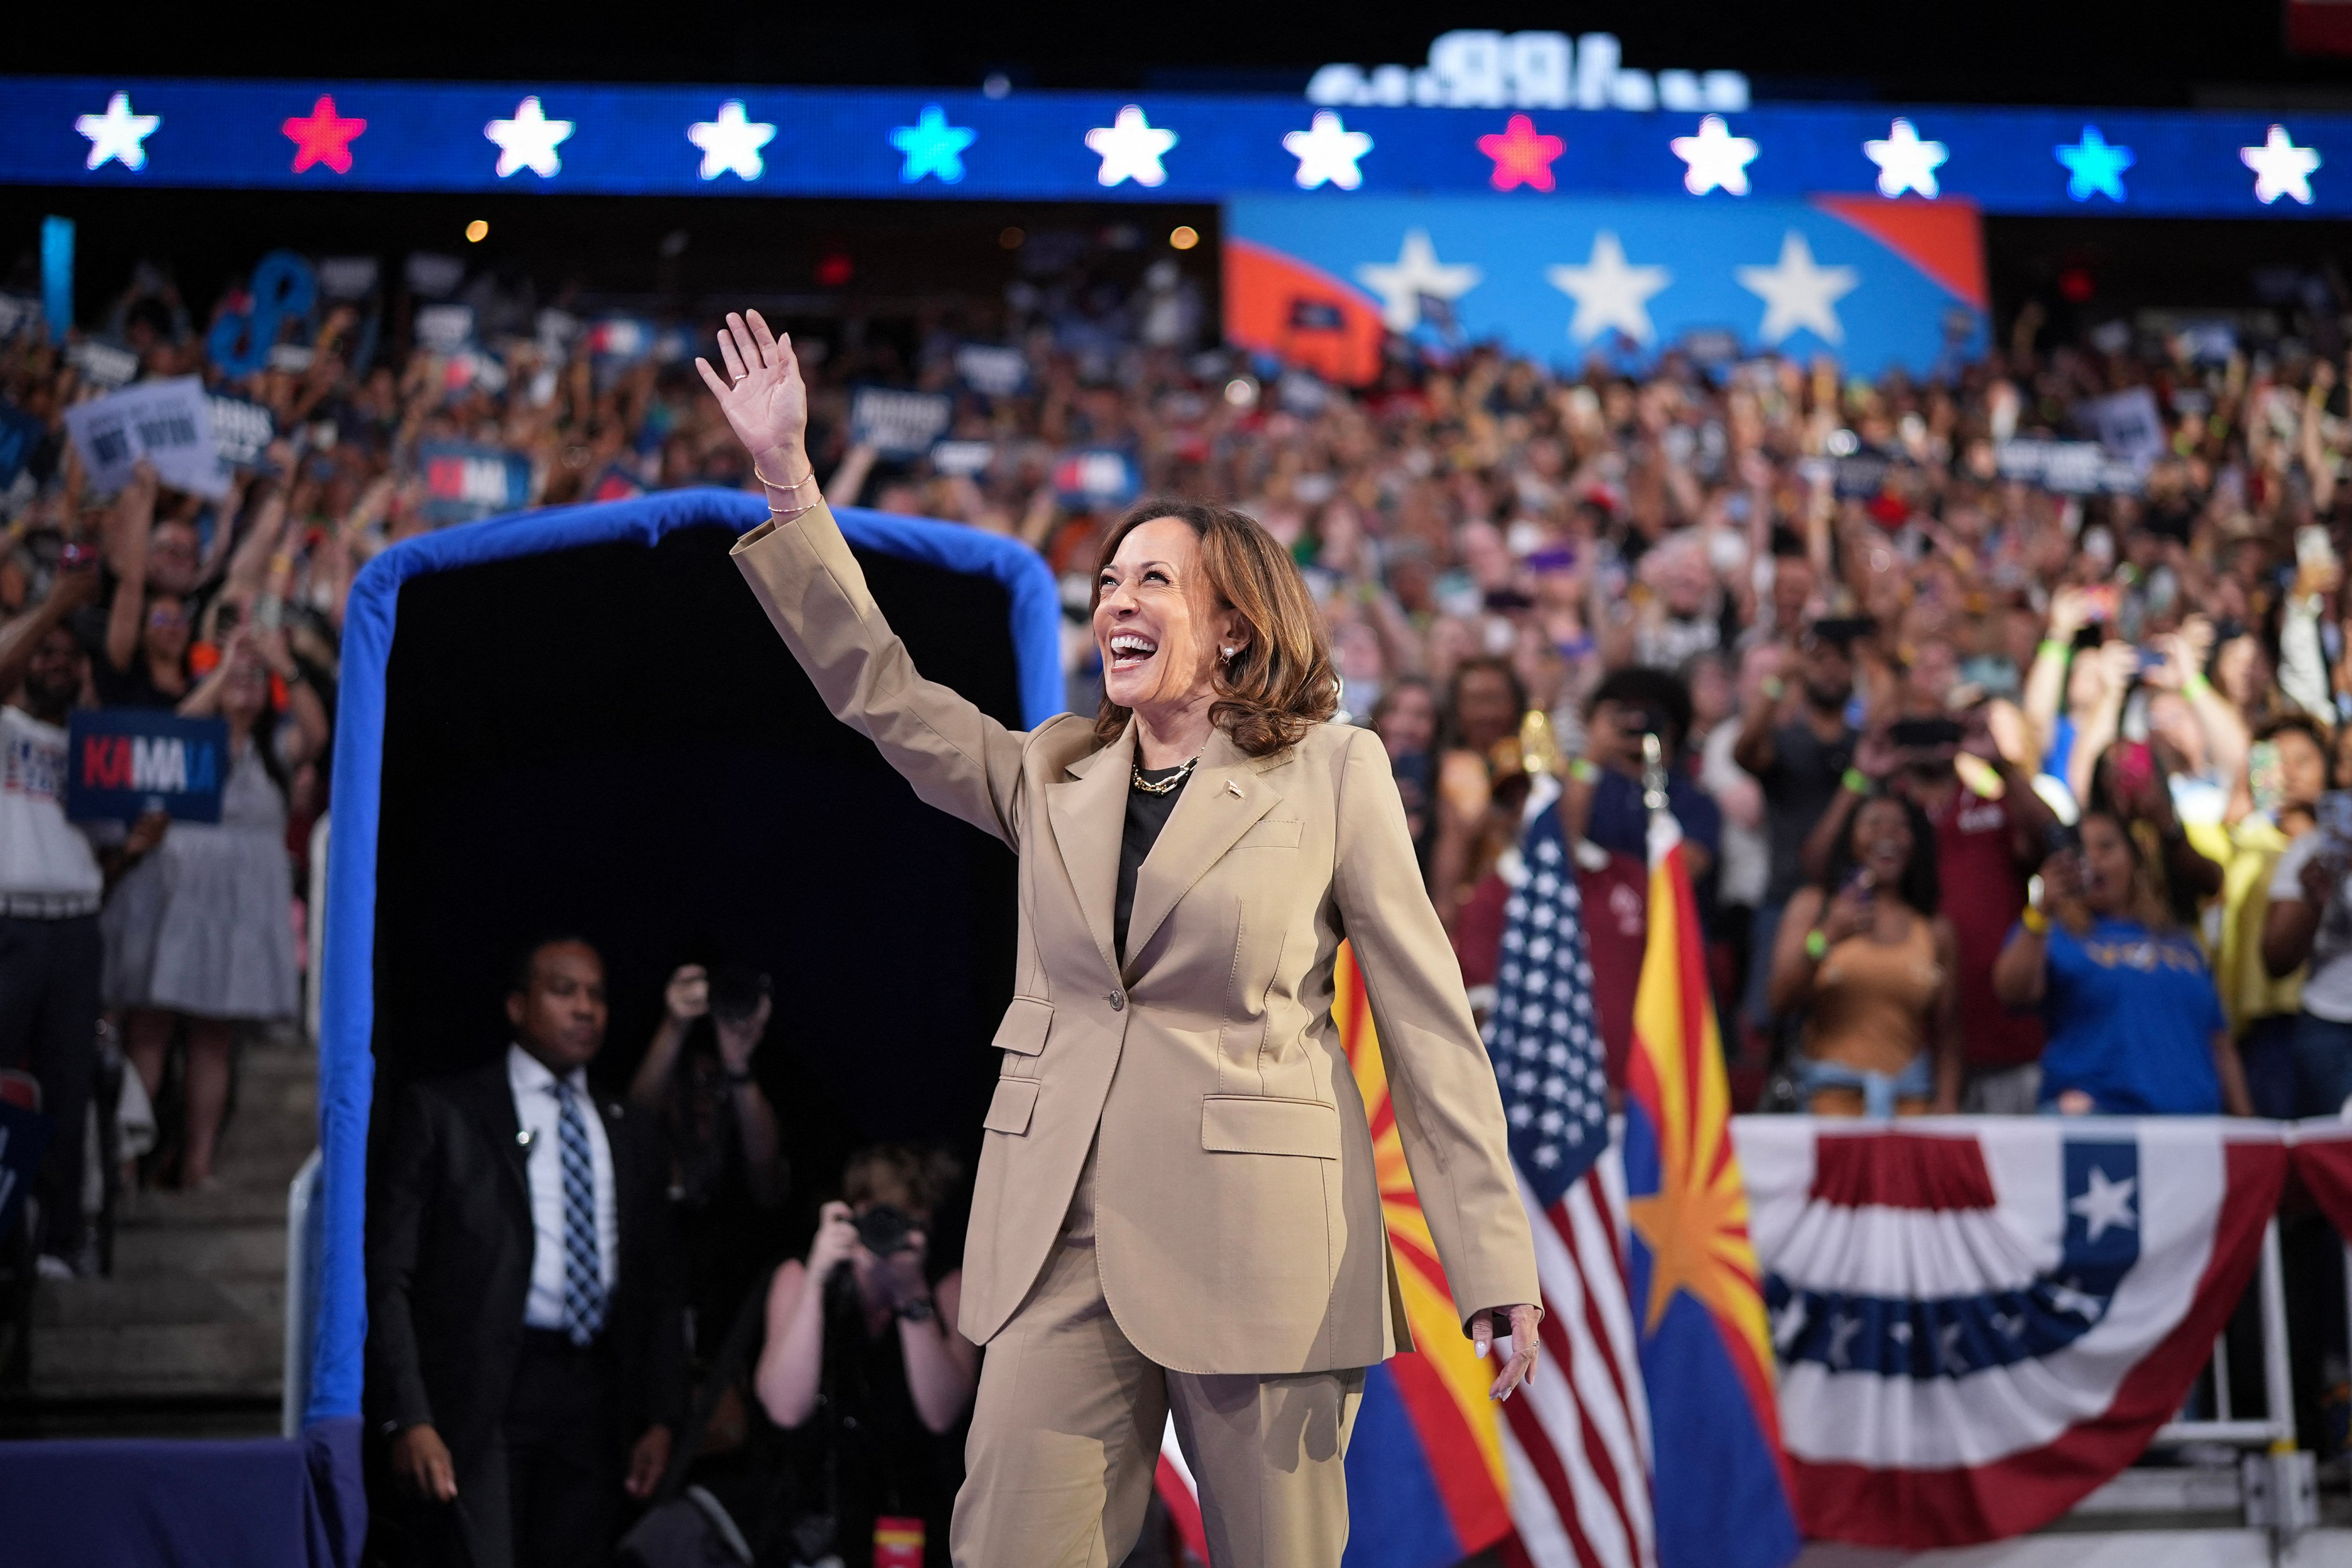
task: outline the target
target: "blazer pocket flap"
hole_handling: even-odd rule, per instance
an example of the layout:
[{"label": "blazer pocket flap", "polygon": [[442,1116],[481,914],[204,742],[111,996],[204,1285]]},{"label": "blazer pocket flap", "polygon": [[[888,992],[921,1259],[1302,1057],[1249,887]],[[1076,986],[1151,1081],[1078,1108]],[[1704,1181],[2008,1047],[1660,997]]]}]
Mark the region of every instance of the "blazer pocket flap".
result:
[{"label": "blazer pocket flap", "polygon": [[1300,844],[1303,824],[1301,817],[1265,818],[1254,826],[1234,844],[1237,848],[1264,847],[1296,847]]},{"label": "blazer pocket flap", "polygon": [[1340,1128],[1337,1107],[1321,1101],[1263,1097],[1214,1095],[1204,1097],[1202,1141],[1205,1151],[1282,1154],[1336,1160],[1340,1157]]},{"label": "blazer pocket flap", "polygon": [[1038,1080],[1032,1079],[1000,1079],[983,1123],[985,1130],[1024,1136],[1032,1120],[1039,1086]]},{"label": "blazer pocket flap", "polygon": [[1011,1002],[992,1042],[994,1047],[1025,1056],[1035,1056],[1041,1054],[1046,1042],[1054,1010],[1050,1004],[1034,999],[1015,996]]}]

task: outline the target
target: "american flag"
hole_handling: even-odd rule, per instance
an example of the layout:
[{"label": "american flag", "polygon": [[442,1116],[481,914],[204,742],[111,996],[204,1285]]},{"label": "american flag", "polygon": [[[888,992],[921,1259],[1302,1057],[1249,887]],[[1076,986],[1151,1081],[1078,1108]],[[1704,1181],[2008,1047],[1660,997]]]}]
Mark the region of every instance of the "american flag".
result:
[{"label": "american flag", "polygon": [[1654,1568],[1656,1557],[1651,1489],[1651,1434],[1626,1282],[1622,1172],[1611,1152],[1603,1047],[1591,996],[1592,979],[1576,877],[1556,800],[1531,818],[1520,842],[1518,876],[1507,906],[1496,1001],[1485,1033],[1510,1127],[1510,1143],[1533,1229],[1544,1308],[1543,1360],[1535,1380],[1505,1405],[1504,1447],[1517,1540],[1506,1546],[1506,1561],[1542,1568]]}]

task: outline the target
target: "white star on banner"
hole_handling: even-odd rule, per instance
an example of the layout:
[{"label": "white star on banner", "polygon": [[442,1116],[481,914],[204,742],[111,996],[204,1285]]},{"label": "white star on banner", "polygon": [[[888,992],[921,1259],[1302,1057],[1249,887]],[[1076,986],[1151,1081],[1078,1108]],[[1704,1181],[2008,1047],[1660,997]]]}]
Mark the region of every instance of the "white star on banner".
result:
[{"label": "white star on banner", "polygon": [[1671,284],[1672,275],[1663,265],[1629,265],[1618,236],[1604,229],[1595,236],[1587,263],[1581,266],[1559,264],[1546,268],[1546,277],[1552,286],[1574,298],[1578,305],[1568,333],[1583,342],[1612,328],[1640,342],[1649,342],[1655,333],[1646,305],[1650,298]]},{"label": "white star on banner", "polygon": [[1859,274],[1852,266],[1817,266],[1804,235],[1793,229],[1786,231],[1778,262],[1770,267],[1751,265],[1734,268],[1739,284],[1766,301],[1767,309],[1758,334],[1767,345],[1777,345],[1798,330],[1810,329],[1830,344],[1842,343],[1843,330],[1834,309],[1835,302],[1859,286]]},{"label": "white star on banner", "polygon": [[1893,119],[1888,138],[1864,142],[1864,154],[1879,168],[1877,185],[1881,195],[1891,199],[1909,189],[1932,201],[1939,195],[1936,170],[1948,160],[1948,148],[1941,142],[1921,140],[1908,119]]},{"label": "white star on banner", "polygon": [[1391,331],[1409,331],[1420,323],[1421,301],[1425,296],[1450,303],[1483,280],[1482,270],[1469,264],[1444,265],[1438,260],[1426,228],[1415,227],[1405,233],[1397,260],[1393,264],[1368,263],[1358,266],[1357,279],[1384,300],[1383,321]]},{"label": "white star on banner", "polygon": [[113,93],[103,114],[83,114],[75,120],[75,130],[91,142],[85,167],[94,171],[111,159],[136,172],[143,168],[146,159],[142,139],[155,132],[161,124],[161,116],[133,114],[127,92]]},{"label": "white star on banner", "polygon": [[2069,1212],[2084,1219],[2086,1241],[2094,1246],[2109,1226],[2137,1230],[2138,1222],[2132,1206],[2137,1178],[2128,1176],[2118,1182],[2111,1181],[2102,1168],[2093,1164],[2088,1171],[2088,1186],[2084,1193],[2068,1202]]},{"label": "white star on banner", "polygon": [[1087,146],[1102,159],[1097,183],[1106,187],[1115,186],[1131,178],[1139,184],[1156,188],[1167,178],[1161,159],[1180,140],[1172,131],[1150,127],[1143,109],[1131,103],[1119,109],[1110,127],[1089,129],[1085,138]]},{"label": "white star on banner", "polygon": [[707,182],[730,172],[746,181],[756,181],[762,176],[764,164],[761,150],[776,135],[775,124],[749,121],[741,101],[730,99],[721,105],[714,121],[692,123],[687,132],[688,139],[702,152],[698,178]]},{"label": "white star on banner", "polygon": [[1373,149],[1373,140],[1368,133],[1346,131],[1340,114],[1328,110],[1314,114],[1309,131],[1286,132],[1282,141],[1286,150],[1299,160],[1295,181],[1300,189],[1315,189],[1328,182],[1344,190],[1357,190],[1362,180],[1357,162]]},{"label": "white star on banner", "polygon": [[573,133],[573,121],[546,119],[537,96],[525,96],[511,119],[493,120],[485,126],[485,135],[501,149],[494,173],[502,180],[526,167],[542,178],[555,176],[562,165],[556,147]]},{"label": "white star on banner", "polygon": [[[2314,200],[2308,176],[2322,164],[2316,149],[2296,146],[2284,125],[2273,124],[2263,145],[2241,148],[2241,161],[2256,174],[2254,195],[2266,206],[2284,195],[2305,205]],[[94,149],[91,166],[96,167],[97,154]]]},{"label": "white star on banner", "polygon": [[1747,195],[1750,190],[1746,168],[1759,154],[1759,143],[1750,138],[1730,136],[1726,121],[1719,115],[1706,115],[1696,135],[1671,139],[1670,149],[1687,164],[1685,181],[1686,190],[1695,196],[1719,188],[1734,195]]}]

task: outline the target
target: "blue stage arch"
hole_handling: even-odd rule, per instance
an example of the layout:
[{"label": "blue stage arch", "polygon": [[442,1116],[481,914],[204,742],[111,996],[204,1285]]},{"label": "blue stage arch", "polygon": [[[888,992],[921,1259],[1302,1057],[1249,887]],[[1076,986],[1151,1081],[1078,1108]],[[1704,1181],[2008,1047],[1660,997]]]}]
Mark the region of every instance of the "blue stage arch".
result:
[{"label": "blue stage arch", "polygon": [[[355,1493],[365,1329],[364,1185],[369,1116],[374,1079],[373,983],[386,668],[395,636],[400,591],[412,578],[490,562],[613,543],[653,545],[672,531],[702,526],[745,532],[767,518],[763,499],[745,492],[694,488],[614,502],[541,510],[469,524],[405,541],[383,552],[357,575],[346,608],[332,782],[332,823],[325,898],[319,1052],[321,1166],[312,1206],[316,1251],[310,1279],[289,1283],[308,1298],[312,1337],[303,1428],[348,1497]],[[936,521],[845,508],[834,513],[853,547],[998,582],[1007,594],[1023,721],[1033,728],[1064,709],[1058,597],[1053,574],[1037,552],[1011,538]]]}]

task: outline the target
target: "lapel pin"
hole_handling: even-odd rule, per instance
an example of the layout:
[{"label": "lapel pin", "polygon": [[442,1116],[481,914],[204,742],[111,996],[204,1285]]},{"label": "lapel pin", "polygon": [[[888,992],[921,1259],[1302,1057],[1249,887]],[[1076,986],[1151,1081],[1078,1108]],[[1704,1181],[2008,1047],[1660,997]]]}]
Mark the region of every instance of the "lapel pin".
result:
[{"label": "lapel pin", "polygon": [[535,1140],[535,1132],[528,1129],[517,1131],[516,1142],[521,1149],[528,1151],[532,1145]]},{"label": "lapel pin", "polygon": [[1227,791],[1236,798],[1242,797],[1244,793],[1236,781],[1229,779],[1226,784]]}]

